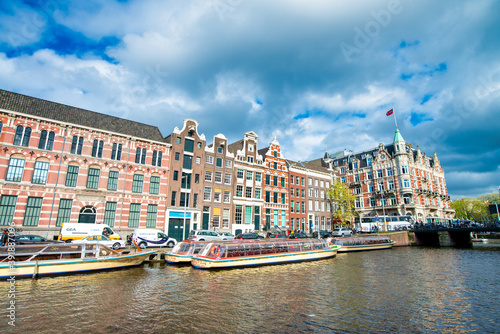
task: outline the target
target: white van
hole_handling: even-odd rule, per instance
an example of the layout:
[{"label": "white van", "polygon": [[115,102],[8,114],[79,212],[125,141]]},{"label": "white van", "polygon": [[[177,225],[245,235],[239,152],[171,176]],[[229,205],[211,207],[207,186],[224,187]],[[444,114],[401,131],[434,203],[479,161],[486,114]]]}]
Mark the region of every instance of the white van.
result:
[{"label": "white van", "polygon": [[163,232],[157,229],[135,229],[133,233],[131,242],[137,244],[140,248],[153,247],[165,247],[163,246],[171,247],[175,246],[178,242],[174,239],[169,237]]},{"label": "white van", "polygon": [[121,237],[115,232],[106,224],[97,224],[75,223],[63,223],[58,239],[63,241],[70,242],[73,240],[79,240],[89,235],[102,235],[106,236],[111,239],[116,240],[121,240]]}]

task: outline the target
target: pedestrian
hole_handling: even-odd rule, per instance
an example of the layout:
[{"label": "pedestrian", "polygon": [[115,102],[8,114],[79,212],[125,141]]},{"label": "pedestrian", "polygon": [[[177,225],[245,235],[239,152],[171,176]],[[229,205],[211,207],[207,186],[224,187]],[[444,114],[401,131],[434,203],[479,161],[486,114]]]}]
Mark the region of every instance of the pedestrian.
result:
[{"label": "pedestrian", "polygon": [[1,238],[1,245],[3,246],[7,246],[9,237],[8,234],[8,230],[4,228],[3,231]]}]

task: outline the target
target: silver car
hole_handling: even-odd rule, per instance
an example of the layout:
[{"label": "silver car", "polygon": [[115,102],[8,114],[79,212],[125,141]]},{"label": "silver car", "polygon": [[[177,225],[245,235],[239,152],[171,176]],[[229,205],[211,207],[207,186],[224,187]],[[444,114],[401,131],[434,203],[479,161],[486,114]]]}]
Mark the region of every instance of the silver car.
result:
[{"label": "silver car", "polygon": [[339,237],[352,236],[353,234],[351,229],[347,228],[337,228],[332,231],[332,236],[335,237]]},{"label": "silver car", "polygon": [[191,230],[188,237],[189,240],[198,241],[219,241],[228,238],[223,238],[220,234],[214,231],[210,230]]}]

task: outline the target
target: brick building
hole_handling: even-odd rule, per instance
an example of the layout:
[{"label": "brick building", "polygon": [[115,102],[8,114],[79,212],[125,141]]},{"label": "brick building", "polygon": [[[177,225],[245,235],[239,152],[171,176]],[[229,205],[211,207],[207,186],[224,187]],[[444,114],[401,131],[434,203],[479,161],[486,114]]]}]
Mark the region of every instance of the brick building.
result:
[{"label": "brick building", "polygon": [[6,91],[0,89],[0,225],[7,225],[13,222],[16,228],[26,233],[45,235],[50,238],[57,235],[63,222],[81,223],[102,222],[111,226],[124,237],[138,227],[154,227],[163,229],[165,225],[165,197],[167,193],[170,145],[164,142],[159,128],[111,116]]}]

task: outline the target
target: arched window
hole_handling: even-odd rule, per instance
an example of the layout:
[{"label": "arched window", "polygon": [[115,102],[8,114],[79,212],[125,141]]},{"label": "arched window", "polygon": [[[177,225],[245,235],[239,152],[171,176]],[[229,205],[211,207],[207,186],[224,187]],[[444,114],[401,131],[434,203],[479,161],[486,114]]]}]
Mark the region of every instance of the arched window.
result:
[{"label": "arched window", "polygon": [[49,160],[46,158],[40,158],[35,162],[34,171],[33,169],[32,183],[37,184],[45,184],[47,180],[48,173],[49,167]]},{"label": "arched window", "polygon": [[38,147],[40,149],[52,150],[54,141],[55,133],[52,131],[48,133],[46,130],[42,130],[41,132],[40,139]]},{"label": "arched window", "polygon": [[22,125],[18,125],[16,129],[16,131],[13,144],[16,145],[20,145],[28,147],[31,135],[32,130],[31,127],[26,127],[25,129]]},{"label": "arched window", "polygon": [[92,206],[84,206],[80,211],[79,216],[78,223],[87,223],[94,224],[96,220],[96,209]]},{"label": "arched window", "polygon": [[15,155],[10,158],[8,167],[7,172],[6,181],[16,182],[20,182],[22,179],[25,163],[25,161],[24,156],[20,155]]},{"label": "arched window", "polygon": [[97,157],[102,158],[103,146],[103,142],[102,140],[100,141],[96,139],[93,142],[93,146],[91,155],[94,157]]}]

